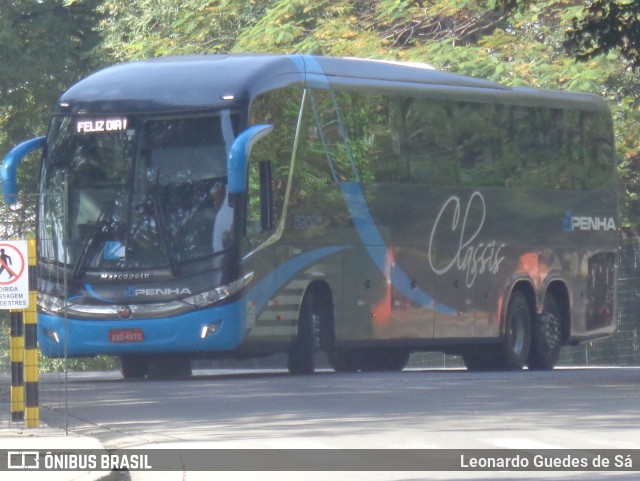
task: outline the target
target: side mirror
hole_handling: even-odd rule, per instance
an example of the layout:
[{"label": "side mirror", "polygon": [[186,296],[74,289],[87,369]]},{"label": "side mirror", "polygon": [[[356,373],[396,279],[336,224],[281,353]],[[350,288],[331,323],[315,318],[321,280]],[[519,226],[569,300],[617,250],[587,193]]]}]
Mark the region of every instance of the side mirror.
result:
[{"label": "side mirror", "polygon": [[15,147],[4,157],[0,171],[0,175],[2,186],[3,199],[5,203],[12,205],[16,203],[17,199],[17,168],[24,157],[38,149],[43,148],[46,144],[46,137],[38,137],[24,142]]},{"label": "side mirror", "polygon": [[228,178],[228,194],[239,194],[246,192],[248,158],[254,144],[273,131],[273,125],[256,125],[247,129],[238,136],[232,144],[227,162]]}]

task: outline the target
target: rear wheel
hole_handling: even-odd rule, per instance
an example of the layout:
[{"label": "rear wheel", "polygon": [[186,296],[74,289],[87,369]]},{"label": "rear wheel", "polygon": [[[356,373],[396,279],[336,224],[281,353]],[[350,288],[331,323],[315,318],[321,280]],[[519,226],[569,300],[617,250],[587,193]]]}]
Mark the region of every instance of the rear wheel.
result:
[{"label": "rear wheel", "polygon": [[531,345],[532,311],[524,293],[518,290],[513,293],[508,304],[505,322],[505,332],[500,351],[499,357],[498,368],[502,370],[520,370],[526,365],[529,355]]},{"label": "rear wheel", "polygon": [[517,289],[511,296],[507,309],[505,320],[505,333],[500,343],[496,345],[470,347],[462,353],[463,360],[467,368],[471,371],[492,371],[521,370],[527,363],[531,347],[532,325],[533,316],[531,307],[524,293]]},{"label": "rear wheel", "polygon": [[298,322],[298,333],[295,342],[290,350],[288,354],[288,369],[291,374],[302,375],[312,374],[315,369],[315,353],[319,344],[319,319],[314,310],[314,299],[312,294],[307,294],[303,297]]},{"label": "rear wheel", "polygon": [[557,299],[551,294],[546,295],[542,314],[537,317],[536,321],[533,325],[532,332],[531,351],[529,355],[528,368],[535,370],[552,370],[558,360],[562,343],[562,328],[561,321],[562,315]]}]

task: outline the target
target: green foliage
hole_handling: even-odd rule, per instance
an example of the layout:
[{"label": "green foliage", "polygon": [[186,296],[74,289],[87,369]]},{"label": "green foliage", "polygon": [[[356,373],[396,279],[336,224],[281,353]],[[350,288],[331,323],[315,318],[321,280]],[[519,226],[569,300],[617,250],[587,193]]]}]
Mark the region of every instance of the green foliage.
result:
[{"label": "green foliage", "polygon": [[[96,22],[95,6],[98,0],[86,0],[66,3],[62,0],[12,0],[3,2],[0,12],[0,102],[0,153],[3,157],[12,147],[25,140],[45,134],[53,105],[62,92],[72,83],[87,73],[98,64],[98,58],[94,49],[100,39],[94,29]],[[0,205],[1,232],[5,236],[21,235],[34,229],[35,196],[40,156],[39,152],[27,157],[18,170],[18,182],[21,192],[31,194],[23,198],[21,212],[12,212],[4,204]]]},{"label": "green foliage", "polygon": [[[48,358],[39,354],[39,372],[64,372],[65,368],[69,371],[98,371],[117,370],[119,365],[117,358],[105,356],[100,356],[89,358],[80,358],[66,359]],[[9,340],[10,334],[10,317],[8,311],[0,311],[0,374],[4,371],[10,372]]]},{"label": "green foliage", "polygon": [[4,3],[0,11],[0,116],[0,150],[4,152],[21,140],[45,133],[51,107],[64,89],[87,72],[89,68],[97,64],[92,50],[98,42],[98,37],[93,29],[97,19],[94,12],[95,2],[88,1],[66,6],[62,0],[43,0],[36,2],[28,0],[14,0]]},{"label": "green foliage", "polygon": [[590,59],[613,50],[619,50],[623,57],[635,68],[640,67],[640,38],[637,33],[640,29],[640,2],[633,0],[595,0],[590,2],[586,8],[585,15],[574,19],[572,27],[568,32],[568,41],[577,57],[581,59]]},{"label": "green foliage", "polygon": [[39,355],[39,372],[63,372],[66,370],[76,372],[101,371],[109,371],[118,370],[119,366],[117,358],[105,356],[99,356],[87,358],[71,358],[67,359],[59,358],[49,358]]},{"label": "green foliage", "polygon": [[162,0],[140,0],[128,2],[122,2],[118,0],[103,0],[98,10],[103,15],[99,27],[103,37],[102,48],[115,60],[121,61],[151,57],[182,54],[226,52],[232,48],[240,31],[258,20],[264,12],[266,2],[235,0],[176,0],[169,2]]}]

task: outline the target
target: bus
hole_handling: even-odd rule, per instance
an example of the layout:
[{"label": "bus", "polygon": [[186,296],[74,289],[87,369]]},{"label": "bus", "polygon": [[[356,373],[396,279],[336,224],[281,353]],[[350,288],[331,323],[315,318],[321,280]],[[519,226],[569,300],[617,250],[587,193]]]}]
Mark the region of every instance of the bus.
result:
[{"label": "bus", "polygon": [[607,336],[615,330],[616,253],[618,248],[618,191],[611,115],[604,100],[594,95],[515,87],[436,70],[424,64],[304,55],[224,54],[159,58],[111,66],[81,80],[60,96],[47,135],[22,143],[5,157],[2,168],[3,195],[8,204],[17,200],[16,170],[24,155],[43,149],[37,213],[38,341],[44,356],[119,356],[124,378],[189,376],[192,358],[254,357],[286,353],[291,374],[313,374],[320,351],[336,371],[398,371],[406,367],[411,352],[436,351],[461,356],[469,370],[551,370],[558,361],[561,347]]}]

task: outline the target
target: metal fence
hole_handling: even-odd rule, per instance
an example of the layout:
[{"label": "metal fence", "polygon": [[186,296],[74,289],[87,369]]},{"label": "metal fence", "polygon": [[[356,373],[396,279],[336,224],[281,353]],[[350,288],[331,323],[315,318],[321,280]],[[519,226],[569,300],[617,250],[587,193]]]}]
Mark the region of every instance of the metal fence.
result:
[{"label": "metal fence", "polygon": [[618,327],[614,335],[606,339],[579,346],[564,349],[562,360],[562,365],[594,366],[598,365],[611,366],[640,366],[640,237],[630,239],[624,239],[621,243],[618,267],[617,305]]}]

